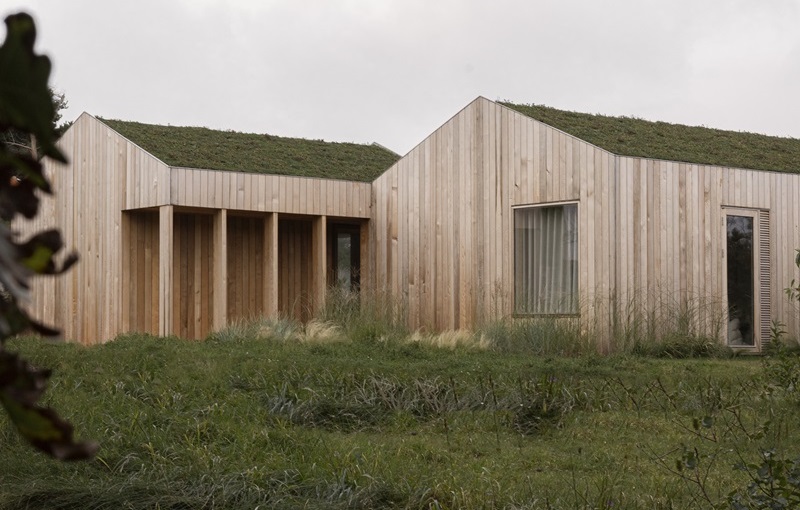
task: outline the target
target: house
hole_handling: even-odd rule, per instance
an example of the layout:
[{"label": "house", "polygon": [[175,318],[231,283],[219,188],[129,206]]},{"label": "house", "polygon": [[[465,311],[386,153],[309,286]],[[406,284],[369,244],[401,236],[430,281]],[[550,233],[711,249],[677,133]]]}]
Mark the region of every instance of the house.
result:
[{"label": "house", "polygon": [[51,167],[56,199],[47,201],[34,227],[57,226],[83,261],[66,276],[36,283],[33,314],[64,329],[66,337],[94,343],[131,330],[199,338],[239,317],[283,314],[306,320],[322,305],[327,287],[342,276],[355,288],[369,288],[401,303],[410,327],[437,330],[472,328],[495,318],[561,317],[597,327],[599,348],[608,349],[612,330],[638,313],[658,316],[671,306],[691,311],[693,326],[721,336],[741,349],[758,351],[768,342],[771,320],[782,321],[791,336],[800,334],[798,313],[782,291],[797,274],[793,250],[800,246],[800,140],[571,113],[540,107],[505,104],[478,97],[400,159],[382,147],[294,140],[278,155],[269,147],[286,139],[202,130],[144,125],[81,116],[59,142],[70,160],[68,167]]}]

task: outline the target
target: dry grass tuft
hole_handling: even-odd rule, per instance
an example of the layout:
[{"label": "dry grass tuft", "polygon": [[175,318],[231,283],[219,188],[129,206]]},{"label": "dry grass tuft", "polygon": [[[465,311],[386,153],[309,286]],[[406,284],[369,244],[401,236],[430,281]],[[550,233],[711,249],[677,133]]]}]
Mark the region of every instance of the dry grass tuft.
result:
[{"label": "dry grass tuft", "polygon": [[324,343],[341,341],[345,338],[342,331],[333,321],[325,321],[316,319],[312,319],[305,326],[302,331],[298,332],[297,340],[304,343]]},{"label": "dry grass tuft", "polygon": [[432,334],[424,334],[418,331],[414,332],[406,338],[406,342],[410,344],[416,344],[441,348],[452,349],[461,348],[481,350],[487,350],[491,345],[489,339],[481,333],[475,333],[468,330],[459,329],[461,330],[450,330]]}]

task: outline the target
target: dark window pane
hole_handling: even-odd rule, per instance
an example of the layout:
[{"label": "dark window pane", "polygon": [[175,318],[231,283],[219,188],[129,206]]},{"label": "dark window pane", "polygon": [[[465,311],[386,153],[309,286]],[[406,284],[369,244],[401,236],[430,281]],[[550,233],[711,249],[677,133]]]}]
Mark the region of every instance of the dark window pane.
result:
[{"label": "dark window pane", "polygon": [[728,345],[750,346],[754,345],[754,285],[753,218],[748,216],[742,216],[728,215],[726,227],[727,231],[727,273],[729,321],[728,326]]}]

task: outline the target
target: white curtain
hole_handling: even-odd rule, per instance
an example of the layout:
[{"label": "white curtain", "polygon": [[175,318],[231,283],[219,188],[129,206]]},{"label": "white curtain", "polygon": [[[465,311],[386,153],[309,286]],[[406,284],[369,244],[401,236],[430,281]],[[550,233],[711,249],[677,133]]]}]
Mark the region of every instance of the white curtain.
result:
[{"label": "white curtain", "polygon": [[515,311],[519,314],[573,314],[578,312],[577,265],[577,204],[515,209]]}]

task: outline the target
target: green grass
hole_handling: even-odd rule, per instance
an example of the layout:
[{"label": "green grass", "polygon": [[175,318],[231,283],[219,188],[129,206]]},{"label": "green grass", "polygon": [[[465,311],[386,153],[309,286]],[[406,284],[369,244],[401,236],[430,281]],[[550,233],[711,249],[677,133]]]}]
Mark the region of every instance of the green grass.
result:
[{"label": "green grass", "polygon": [[[572,357],[535,356],[515,349],[434,348],[423,342],[366,337],[358,342],[341,337],[303,341],[302,334],[281,323],[254,329],[231,330],[199,342],[130,335],[101,346],[87,347],[22,339],[8,345],[40,365],[56,369],[46,399],[73,422],[80,437],[97,439],[103,447],[95,461],[67,465],[45,458],[22,443],[4,418],[0,418],[0,508],[548,508],[695,508],[699,491],[666,470],[680,457],[682,445],[715,455],[706,486],[715,499],[746,485],[746,475],[731,468],[741,457],[753,459],[761,445],[797,452],[798,398],[782,381],[794,374],[791,362],[767,365],[758,358],[668,360],[622,355],[603,357],[583,354]],[[747,439],[731,425],[737,419],[754,431],[768,413],[774,424],[759,438]],[[716,441],[703,439],[692,427],[693,420],[714,417]]]},{"label": "green grass", "polygon": [[501,104],[618,155],[643,157],[683,162],[796,173],[800,172],[800,139],[778,137],[752,133],[729,131],[697,126],[688,126],[628,117],[615,117],[566,111],[539,105],[502,102]]},{"label": "green grass", "polygon": [[399,159],[398,155],[378,145],[365,145],[353,143],[343,143],[216,130],[200,127],[183,127],[155,125],[116,120],[100,119],[107,125],[166,163],[171,166],[322,178],[329,178],[371,182]]}]

